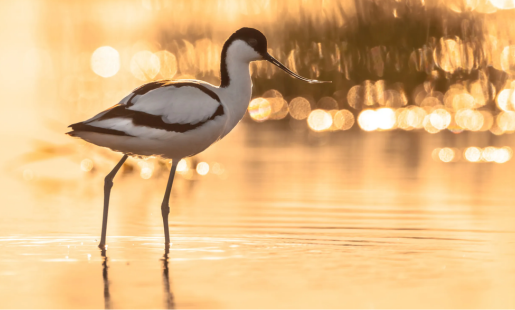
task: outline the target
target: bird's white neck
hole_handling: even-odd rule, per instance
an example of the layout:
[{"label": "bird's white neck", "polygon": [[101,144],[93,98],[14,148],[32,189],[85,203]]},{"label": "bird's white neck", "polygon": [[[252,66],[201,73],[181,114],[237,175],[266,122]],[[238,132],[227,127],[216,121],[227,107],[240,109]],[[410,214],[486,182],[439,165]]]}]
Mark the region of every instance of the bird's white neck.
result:
[{"label": "bird's white neck", "polygon": [[227,78],[230,80],[227,86],[219,88],[222,95],[222,100],[229,110],[229,119],[223,135],[224,136],[237,125],[237,124],[243,117],[248,107],[251,96],[252,83],[251,81],[249,64],[251,60],[241,57],[241,50],[238,44],[232,44],[227,51],[225,59],[221,64],[226,66]]}]

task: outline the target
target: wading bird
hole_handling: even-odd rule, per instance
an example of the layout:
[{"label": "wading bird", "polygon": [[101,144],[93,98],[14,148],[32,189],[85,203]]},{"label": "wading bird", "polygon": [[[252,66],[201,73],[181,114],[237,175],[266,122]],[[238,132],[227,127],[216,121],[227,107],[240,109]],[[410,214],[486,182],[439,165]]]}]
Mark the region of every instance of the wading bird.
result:
[{"label": "wading bird", "polygon": [[166,247],[170,245],[168,219],[170,194],[177,165],[180,159],[198,154],[229,133],[243,117],[249,105],[252,85],[249,68],[250,61],[267,60],[297,79],[310,83],[324,83],[323,81],[311,80],[300,76],[291,71],[268,53],[266,37],[258,30],[250,28],[241,28],[229,37],[223,47],[221,57],[221,85],[217,87],[203,81],[195,80],[163,80],[151,82],[138,87],[114,106],[85,121],[69,125],[72,129],[67,135],[80,138],[96,145],[108,148],[125,154],[111,172],[105,177],[104,194],[104,207],[100,248],[105,248],[109,200],[114,177],[129,155],[146,156],[158,156],[172,160],[172,165],[161,209],[163,221]]}]

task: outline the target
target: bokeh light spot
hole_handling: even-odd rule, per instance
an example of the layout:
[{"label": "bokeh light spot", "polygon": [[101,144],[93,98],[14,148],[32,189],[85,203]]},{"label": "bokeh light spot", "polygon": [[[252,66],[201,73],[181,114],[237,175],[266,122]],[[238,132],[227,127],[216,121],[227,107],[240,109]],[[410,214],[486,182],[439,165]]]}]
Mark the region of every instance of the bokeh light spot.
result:
[{"label": "bokeh light spot", "polygon": [[204,162],[200,162],[197,166],[196,169],[197,173],[204,176],[205,175],[209,172],[209,168],[210,168],[208,163]]},{"label": "bokeh light spot", "polygon": [[441,130],[445,129],[450,125],[451,121],[451,114],[447,111],[444,109],[436,109],[430,114],[429,119],[431,123],[432,126],[439,130]]},{"label": "bokeh light spot", "polygon": [[309,101],[306,99],[302,97],[296,97],[290,101],[289,108],[289,112],[292,118],[299,120],[301,120],[306,119],[309,115],[311,111],[311,107]]},{"label": "bokeh light spot", "polygon": [[474,97],[471,95],[467,93],[460,93],[462,94],[458,94],[453,97],[452,106],[455,111],[457,111],[461,109],[470,109],[474,108],[475,102]]},{"label": "bokeh light spot", "polygon": [[414,106],[412,106],[407,109],[408,113],[407,112],[406,122],[409,127],[418,128],[422,128],[424,119],[427,114],[424,109]]},{"label": "bokeh light spot", "polygon": [[447,39],[441,38],[437,47],[433,52],[433,56],[436,63],[441,69],[447,72],[452,73],[458,68],[457,62],[460,60],[459,53],[458,43],[451,39]]},{"label": "bokeh light spot", "polygon": [[312,111],[309,116],[307,121],[310,128],[315,131],[322,131],[326,130],[330,128],[332,124],[332,119],[331,115],[327,112],[323,110],[318,109],[313,111]]},{"label": "bokeh light spot", "polygon": [[489,162],[493,162],[495,159],[496,148],[494,147],[489,146],[489,147],[484,148],[482,152],[482,157],[485,161]]},{"label": "bokeh light spot", "polygon": [[502,112],[497,115],[497,124],[499,128],[500,129],[504,132],[511,132],[515,131],[515,112]]},{"label": "bokeh light spot", "polygon": [[481,149],[480,149],[476,147],[469,147],[465,150],[464,155],[466,160],[470,162],[477,162],[481,160]]},{"label": "bokeh light spot", "polygon": [[333,119],[334,126],[338,129],[342,130],[346,130],[350,129],[354,125],[355,119],[354,120],[354,115],[348,110],[342,109],[344,110],[337,111]]},{"label": "bokeh light spot", "polygon": [[177,166],[176,171],[181,173],[183,172],[187,172],[189,169],[188,163],[185,159],[181,159],[178,163]]},{"label": "bokeh light spot", "polygon": [[506,10],[515,8],[515,1],[513,0],[489,0],[492,5],[500,9],[504,9]]},{"label": "bokeh light spot", "polygon": [[272,112],[272,108],[270,103],[267,99],[263,98],[254,98],[250,103],[248,109],[250,117],[254,120],[258,122],[262,122],[268,119]]},{"label": "bokeh light spot", "polygon": [[502,110],[505,111],[514,111],[515,109],[513,100],[515,96],[515,92],[511,89],[503,89],[498,95],[496,99],[497,106]]},{"label": "bokeh light spot", "polygon": [[117,50],[109,46],[103,46],[96,49],[93,53],[91,57],[91,68],[95,74],[105,78],[111,77],[115,75],[119,71],[120,67],[120,58],[119,54]]},{"label": "bokeh light spot", "polygon": [[483,127],[484,119],[483,115],[479,112],[475,110],[467,109],[463,109],[456,112],[455,117],[456,124],[462,128],[473,131],[479,131]]},{"label": "bokeh light spot", "polygon": [[506,149],[508,148],[499,148],[498,150],[497,148],[494,154],[494,162],[499,163],[504,163],[510,160],[511,156],[510,152]]},{"label": "bokeh light spot", "polygon": [[363,98],[362,97],[362,90],[360,85],[355,85],[348,91],[347,96],[347,100],[350,106],[355,109],[359,109],[361,106]]},{"label": "bokeh light spot", "polygon": [[150,179],[151,175],[152,177],[153,170],[149,167],[142,167],[140,174],[141,178],[146,179]]},{"label": "bokeh light spot", "polygon": [[368,109],[361,112],[358,117],[358,123],[361,128],[366,131],[373,131],[377,129],[378,128],[378,124],[376,118],[376,113],[374,110]]},{"label": "bokeh light spot", "polygon": [[375,116],[378,128],[383,130],[387,130],[391,129],[395,126],[396,120],[396,116],[394,111],[390,108],[381,108],[375,111]]},{"label": "bokeh light spot", "polygon": [[454,159],[455,153],[453,149],[449,148],[442,148],[439,152],[438,154],[441,161],[446,162],[450,162]]}]

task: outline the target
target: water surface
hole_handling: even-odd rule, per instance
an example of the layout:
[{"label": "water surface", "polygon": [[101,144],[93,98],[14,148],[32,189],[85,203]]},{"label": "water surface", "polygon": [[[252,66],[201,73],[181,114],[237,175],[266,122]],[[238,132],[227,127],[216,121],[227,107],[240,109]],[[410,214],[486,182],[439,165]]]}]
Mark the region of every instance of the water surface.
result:
[{"label": "water surface", "polygon": [[[3,215],[0,244],[0,306],[4,308],[294,308],[514,307],[512,290],[515,280],[515,237],[512,186],[513,164],[474,164],[463,162],[447,164],[431,160],[431,149],[447,140],[433,136],[416,137],[423,141],[417,146],[410,144],[412,133],[387,133],[365,134],[358,132],[328,134],[323,143],[309,143],[309,136],[297,136],[288,131],[242,124],[233,134],[200,156],[200,160],[223,163],[228,175],[223,179],[213,174],[191,180],[179,175],[172,191],[170,222],[173,246],[165,254],[159,208],[166,180],[164,172],[144,181],[138,174],[122,173],[115,179],[108,228],[108,249],[104,257],[97,247],[101,224],[102,180],[117,156],[93,173],[84,173],[75,162],[77,174],[50,186],[40,179],[11,181],[15,195],[9,195],[11,201],[23,201],[24,205],[16,205]],[[67,159],[56,159],[58,164],[67,165]]]}]

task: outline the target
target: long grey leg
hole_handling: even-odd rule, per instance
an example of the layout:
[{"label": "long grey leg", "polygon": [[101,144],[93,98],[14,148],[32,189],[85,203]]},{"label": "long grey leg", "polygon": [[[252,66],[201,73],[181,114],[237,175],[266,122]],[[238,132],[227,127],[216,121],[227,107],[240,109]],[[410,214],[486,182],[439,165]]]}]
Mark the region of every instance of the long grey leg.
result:
[{"label": "long grey leg", "polygon": [[107,223],[109,203],[110,193],[111,189],[113,185],[113,179],[121,167],[128,157],[126,154],[122,158],[109,174],[105,177],[104,192],[104,208],[103,212],[102,231],[101,240],[98,248],[104,249],[106,242],[106,235]]},{"label": "long grey leg", "polygon": [[173,182],[177,166],[179,160],[174,159],[172,163],[172,165],[167,185],[164,197],[161,208],[164,228],[165,238],[165,247],[169,247],[170,245],[169,230],[168,220],[169,210],[170,212],[169,203],[170,195]]}]

